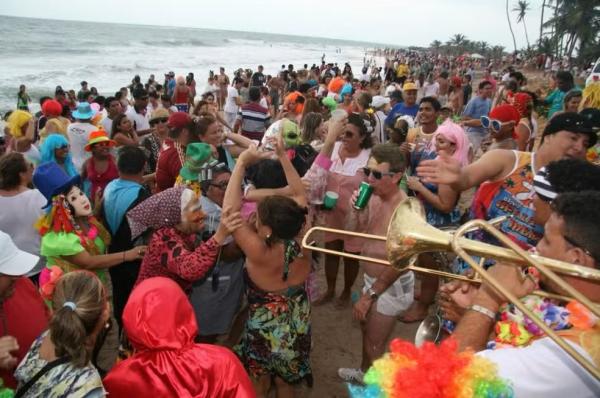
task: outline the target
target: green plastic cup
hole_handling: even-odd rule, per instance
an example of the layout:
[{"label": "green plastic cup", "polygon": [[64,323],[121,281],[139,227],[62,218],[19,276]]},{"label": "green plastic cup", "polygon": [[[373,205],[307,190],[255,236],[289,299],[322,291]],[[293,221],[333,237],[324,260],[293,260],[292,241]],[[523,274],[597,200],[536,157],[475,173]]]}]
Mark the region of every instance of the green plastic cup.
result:
[{"label": "green plastic cup", "polygon": [[329,210],[333,209],[336,205],[339,197],[338,193],[331,191],[327,191],[324,198],[323,205],[324,208]]}]

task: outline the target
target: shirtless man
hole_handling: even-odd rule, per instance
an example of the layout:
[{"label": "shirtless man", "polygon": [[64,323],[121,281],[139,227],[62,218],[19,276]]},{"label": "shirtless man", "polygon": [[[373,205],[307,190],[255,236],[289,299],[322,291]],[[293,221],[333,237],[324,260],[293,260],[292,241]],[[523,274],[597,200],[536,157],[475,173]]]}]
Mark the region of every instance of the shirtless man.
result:
[{"label": "shirtless man", "polygon": [[[413,300],[414,276],[412,272],[402,274],[393,268],[366,262],[361,262],[364,272],[364,282],[363,293],[354,305],[353,317],[361,322],[363,340],[362,361],[359,369],[349,368],[339,368],[338,375],[347,382],[362,383],[364,374],[374,361],[384,353],[389,338],[398,316],[409,307]],[[402,153],[399,147],[387,144],[380,144],[373,147],[365,172],[368,181],[373,188],[373,195],[367,208],[361,211],[354,211],[351,215],[357,223],[359,231],[364,231],[370,234],[385,235],[394,210],[407,196],[398,186],[404,172],[404,162]],[[377,243],[369,243],[363,247],[361,255],[387,259],[385,241]],[[352,204],[356,200],[357,192],[354,193]]]},{"label": "shirtless man", "polygon": [[225,73],[225,68],[220,66],[220,71],[217,79],[219,87],[219,91],[217,92],[218,100],[218,104],[219,110],[222,110],[225,100],[227,96],[227,88],[230,83],[230,79]]}]

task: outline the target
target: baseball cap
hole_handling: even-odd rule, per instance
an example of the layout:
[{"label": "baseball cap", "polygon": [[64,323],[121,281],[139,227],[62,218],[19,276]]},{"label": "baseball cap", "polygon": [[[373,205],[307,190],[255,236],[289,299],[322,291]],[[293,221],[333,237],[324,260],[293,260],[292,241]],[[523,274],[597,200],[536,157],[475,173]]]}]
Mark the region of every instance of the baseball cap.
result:
[{"label": "baseball cap", "polygon": [[557,193],[547,178],[547,171],[545,167],[542,167],[536,174],[534,177],[533,184],[535,192],[540,198],[546,202],[550,202],[555,199],[558,194]]},{"label": "baseball cap", "polygon": [[179,129],[187,127],[191,124],[192,120],[189,114],[185,112],[173,112],[169,117],[167,124],[169,128],[175,128]]},{"label": "baseball cap", "polygon": [[600,131],[600,109],[594,108],[587,108],[582,110],[579,114],[584,118],[584,127],[596,133]]},{"label": "baseball cap", "polygon": [[418,89],[415,83],[411,82],[405,82],[402,88],[402,91],[404,91],[416,90],[414,91],[418,90]]},{"label": "baseball cap", "polygon": [[565,112],[553,116],[549,121],[544,130],[542,138],[548,135],[554,134],[561,131],[567,131],[575,133],[587,134],[589,137],[589,147],[594,146],[597,141],[597,135],[594,131],[593,127],[586,117],[574,112]]},{"label": "baseball cap", "polygon": [[33,269],[38,262],[39,258],[38,256],[19,250],[8,234],[0,231],[0,274],[12,276],[19,276],[24,275]]},{"label": "baseball cap", "polygon": [[371,106],[375,108],[378,108],[385,105],[390,103],[390,99],[382,96],[374,96],[372,99]]}]

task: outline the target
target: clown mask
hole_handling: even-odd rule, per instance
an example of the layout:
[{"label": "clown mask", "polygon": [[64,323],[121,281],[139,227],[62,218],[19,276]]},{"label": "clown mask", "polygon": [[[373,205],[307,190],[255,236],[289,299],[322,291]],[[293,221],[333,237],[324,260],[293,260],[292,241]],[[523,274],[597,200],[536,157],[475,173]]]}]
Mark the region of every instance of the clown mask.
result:
[{"label": "clown mask", "polygon": [[92,207],[90,202],[88,198],[83,191],[81,191],[79,187],[73,186],[66,195],[66,199],[69,204],[73,208],[75,217],[86,217],[92,215]]},{"label": "clown mask", "polygon": [[183,229],[188,233],[201,233],[204,228],[204,224],[205,214],[202,210],[201,205],[200,196],[190,189],[186,189],[182,192],[181,201],[182,214],[181,219]]}]

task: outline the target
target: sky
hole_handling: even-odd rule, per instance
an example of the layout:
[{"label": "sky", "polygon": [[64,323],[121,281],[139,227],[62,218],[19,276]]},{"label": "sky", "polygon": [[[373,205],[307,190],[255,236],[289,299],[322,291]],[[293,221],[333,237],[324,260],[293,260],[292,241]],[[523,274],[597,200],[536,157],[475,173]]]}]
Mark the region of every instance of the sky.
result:
[{"label": "sky", "polygon": [[[0,15],[103,22],[192,27],[312,36],[390,44],[401,46],[427,46],[434,40],[447,41],[454,34],[461,33],[470,40],[485,41],[492,45],[501,45],[510,50],[513,46],[506,16],[506,3],[502,0],[350,0],[343,1],[303,0],[215,0],[208,2],[204,0],[103,0],[97,1],[49,0],[0,0]],[[530,8],[525,18],[530,40],[533,44],[538,39],[542,0],[529,0]],[[516,22],[516,13],[510,11],[518,49],[526,46],[523,24]],[[509,11],[516,6],[517,0],[509,0]]]}]

